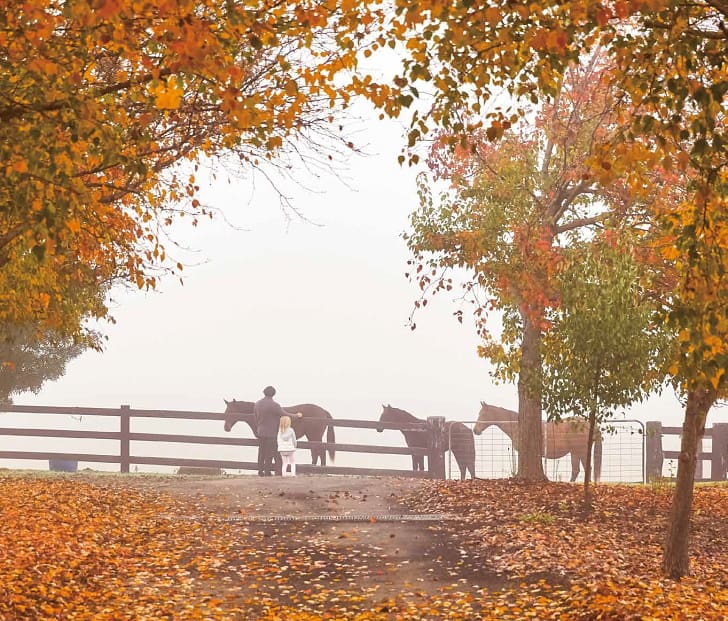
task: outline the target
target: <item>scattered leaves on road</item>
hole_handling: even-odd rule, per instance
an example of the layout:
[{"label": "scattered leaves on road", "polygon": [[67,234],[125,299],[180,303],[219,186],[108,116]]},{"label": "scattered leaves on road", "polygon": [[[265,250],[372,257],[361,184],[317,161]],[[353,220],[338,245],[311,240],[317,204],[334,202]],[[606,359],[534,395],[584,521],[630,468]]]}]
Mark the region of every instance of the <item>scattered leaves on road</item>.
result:
[{"label": "scattered leaves on road", "polygon": [[0,475],[0,620],[121,620],[125,619],[307,621],[326,619],[361,621],[513,619],[636,620],[722,620],[728,618],[728,485],[696,487],[692,542],[692,575],[678,583],[663,579],[658,571],[671,495],[670,487],[598,485],[594,513],[581,512],[581,488],[568,484],[525,485],[509,481],[418,481],[417,492],[397,500],[414,513],[455,514],[458,520],[406,525],[421,535],[426,571],[413,573],[416,562],[405,553],[402,525],[380,522],[314,524],[306,522],[258,523],[245,521],[241,516],[268,511],[259,498],[251,498],[248,506],[230,505],[226,518],[209,508],[206,497],[180,497],[157,490],[152,479],[135,486],[133,477],[106,476],[103,483],[80,476]]}]

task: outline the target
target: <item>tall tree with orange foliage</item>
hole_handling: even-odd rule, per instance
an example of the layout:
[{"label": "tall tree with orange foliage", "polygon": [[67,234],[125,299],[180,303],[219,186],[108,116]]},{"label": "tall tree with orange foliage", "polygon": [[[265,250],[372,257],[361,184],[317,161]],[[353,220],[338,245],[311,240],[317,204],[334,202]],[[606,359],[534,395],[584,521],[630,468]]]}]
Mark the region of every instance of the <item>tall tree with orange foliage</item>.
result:
[{"label": "tall tree with orange foliage", "polygon": [[[464,284],[467,293],[483,293],[488,297],[475,305],[479,331],[484,340],[478,351],[497,365],[497,376],[508,381],[518,376],[519,412],[519,479],[536,480],[545,478],[542,463],[542,343],[544,331],[549,329],[548,310],[557,304],[560,296],[557,279],[566,234],[602,224],[609,218],[620,217],[629,206],[619,185],[606,186],[597,184],[584,165],[593,152],[618,129],[612,111],[612,99],[603,81],[605,69],[598,54],[583,66],[574,66],[567,74],[553,104],[542,106],[535,114],[535,128],[513,117],[514,127],[507,128],[497,143],[490,140],[489,131],[478,131],[452,153],[446,137],[438,143],[429,160],[435,179],[448,180],[451,188],[436,202],[425,178],[421,179],[421,207],[411,216],[413,232],[406,239],[416,258],[415,276],[426,295],[453,286],[447,270],[464,266],[472,276]],[[493,329],[488,308],[502,310],[503,332]]]},{"label": "tall tree with orange foliage", "polygon": [[[182,215],[196,221],[212,212],[200,202],[192,162],[201,157],[227,156],[251,168],[270,164],[292,169],[296,162],[322,161],[351,147],[333,122],[336,108],[346,106],[350,93],[333,85],[339,74],[354,67],[357,49],[376,13],[350,2],[347,9],[315,0],[292,3],[263,0],[258,3],[210,0],[28,0],[0,13],[0,159],[3,163],[0,200],[0,322],[22,315],[29,320],[43,319],[48,300],[61,295],[60,278],[73,278],[73,269],[89,269],[101,283],[120,278],[139,287],[154,287],[160,272],[182,270],[164,247],[164,230]],[[32,254],[39,262],[38,271],[28,274],[23,289],[11,288],[11,280]]]},{"label": "tall tree with orange foliage", "polygon": [[[581,0],[531,2],[456,2],[446,5],[432,1],[395,0],[396,17],[387,29],[392,42],[407,39],[403,69],[395,84],[404,92],[417,94],[418,81],[429,80],[434,88],[434,102],[428,114],[414,114],[409,142],[414,143],[436,125],[458,134],[470,128],[462,119],[484,110],[484,103],[504,87],[513,98],[543,102],[555,98],[566,67],[598,47],[613,61],[609,80],[619,115],[629,127],[584,162],[588,178],[607,184],[618,177],[635,197],[653,182],[646,173],[658,167],[688,171],[691,179],[688,198],[679,205],[654,203],[650,218],[663,234],[654,246],[675,264],[677,284],[665,304],[665,318],[678,333],[679,349],[670,372],[676,386],[687,396],[675,497],[663,563],[665,574],[677,578],[689,572],[688,533],[697,450],[708,411],[728,386],[728,226],[728,136],[725,122],[728,87],[728,6],[723,0],[618,0],[598,2]],[[509,116],[495,109],[484,121],[493,139],[503,134]]]}]

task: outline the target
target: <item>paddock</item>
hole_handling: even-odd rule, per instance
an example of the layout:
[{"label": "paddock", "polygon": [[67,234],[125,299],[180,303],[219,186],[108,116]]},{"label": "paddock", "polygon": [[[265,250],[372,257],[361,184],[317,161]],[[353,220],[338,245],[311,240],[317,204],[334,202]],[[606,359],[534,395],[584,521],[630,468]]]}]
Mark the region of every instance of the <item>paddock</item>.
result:
[{"label": "paddock", "polygon": [[[238,474],[256,471],[257,441],[245,424],[233,433],[223,432],[224,413],[169,410],[143,410],[124,405],[119,408],[105,408],[15,405],[5,407],[0,430],[0,467],[12,460],[14,468],[47,469],[49,464],[122,472],[172,472],[180,468],[208,468]],[[336,463],[323,466],[311,466],[309,448],[329,448],[329,443],[300,441],[297,455],[298,471],[302,473],[440,478],[459,478],[459,470],[448,448],[450,442],[443,417],[430,417],[424,423],[415,425],[389,424],[374,420],[332,419],[331,424],[336,427]],[[640,421],[614,420],[604,432],[601,482],[640,482],[675,476],[679,428],[664,427],[652,421],[643,427]],[[492,479],[513,477],[516,472],[517,456],[508,437],[495,427],[491,427],[475,438],[476,460],[476,477]],[[698,480],[725,480],[728,461],[728,424],[720,423],[706,430],[698,466]],[[570,461],[567,457],[557,460],[544,460],[544,472],[553,481],[569,481]],[[410,448],[405,445],[401,431],[415,427],[431,435],[428,448]],[[427,457],[425,471],[413,472],[411,466],[413,454]],[[477,421],[458,421],[472,429]],[[384,427],[384,433],[377,433],[377,427]]]}]

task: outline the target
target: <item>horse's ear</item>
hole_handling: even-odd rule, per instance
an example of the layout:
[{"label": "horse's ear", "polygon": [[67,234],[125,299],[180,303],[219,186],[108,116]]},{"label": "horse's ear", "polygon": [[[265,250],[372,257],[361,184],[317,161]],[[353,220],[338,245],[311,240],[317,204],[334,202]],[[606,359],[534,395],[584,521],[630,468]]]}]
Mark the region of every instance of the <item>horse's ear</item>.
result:
[{"label": "horse's ear", "polygon": [[483,405],[483,408],[486,404],[485,402],[481,400],[480,402],[482,407]]}]

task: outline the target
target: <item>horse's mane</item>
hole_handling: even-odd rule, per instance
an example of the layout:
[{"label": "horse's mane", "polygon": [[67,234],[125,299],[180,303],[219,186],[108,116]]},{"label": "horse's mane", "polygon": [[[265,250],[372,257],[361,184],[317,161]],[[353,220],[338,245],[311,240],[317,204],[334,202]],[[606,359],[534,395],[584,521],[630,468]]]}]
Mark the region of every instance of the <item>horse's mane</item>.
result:
[{"label": "horse's mane", "polygon": [[389,405],[387,405],[382,407],[384,408],[382,409],[391,411],[396,414],[402,415],[403,417],[408,419],[412,421],[417,421],[422,422],[422,419],[420,419],[405,410]]},{"label": "horse's mane", "polygon": [[226,406],[226,413],[232,413],[230,412],[241,413],[247,413],[252,414],[255,403],[248,401],[239,401],[235,399],[229,401],[225,400]]},{"label": "horse's mane", "polygon": [[492,420],[500,420],[505,421],[515,417],[516,418],[518,417],[518,413],[512,410],[487,404],[483,401],[481,401],[481,406],[480,414],[496,415],[496,418],[492,418]]}]

